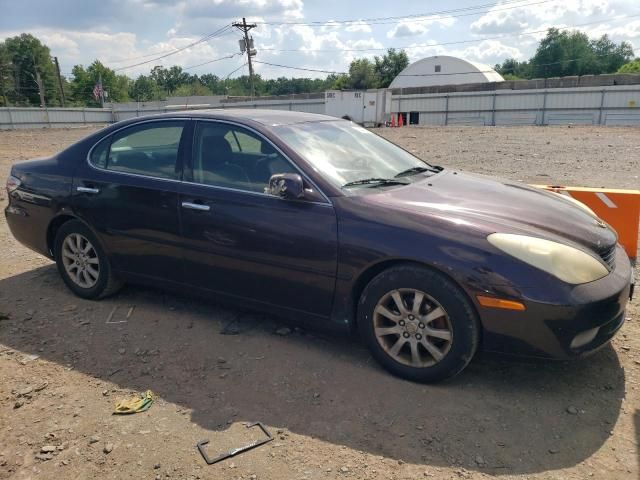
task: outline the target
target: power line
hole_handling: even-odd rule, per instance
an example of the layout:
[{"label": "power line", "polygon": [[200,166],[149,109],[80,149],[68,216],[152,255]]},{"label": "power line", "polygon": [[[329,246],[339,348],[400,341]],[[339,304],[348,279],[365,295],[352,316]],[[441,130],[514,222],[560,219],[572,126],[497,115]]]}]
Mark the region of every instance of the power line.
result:
[{"label": "power line", "polygon": [[[261,51],[286,52],[354,52],[379,51],[383,51],[392,48],[399,50],[404,50],[420,48],[426,48],[438,46],[445,46],[470,43],[478,43],[483,41],[506,38],[532,35],[540,33],[546,33],[548,29],[529,31],[482,38],[438,43],[411,45],[407,46],[359,48],[347,49],[307,49],[303,48],[295,49],[283,49],[261,48]],[[580,27],[603,23],[629,19],[630,18],[640,17],[640,13],[635,15],[626,15],[615,18],[611,18],[563,27],[556,28],[559,30],[568,30]]]},{"label": "power line", "polygon": [[229,55],[212,60],[208,61],[198,64],[185,67],[183,67],[183,70],[186,70],[199,67],[205,65],[220,61],[226,59],[230,59],[238,55],[242,55],[239,53],[235,53]]},{"label": "power line", "polygon": [[328,70],[316,69],[289,66],[285,65],[266,62],[254,60],[255,63],[263,64],[282,68],[298,70],[304,71],[324,73],[341,75],[348,74],[347,72],[332,71]]},{"label": "power line", "polygon": [[156,61],[170,56],[185,50],[203,42],[207,41],[220,36],[226,31],[232,27],[230,25],[226,25],[218,30],[200,39],[185,46],[165,54],[149,60],[126,66],[114,69],[114,71],[120,71],[128,69],[146,64],[155,62]]},{"label": "power line", "polygon": [[224,80],[226,80],[234,73],[241,69],[248,64],[245,62],[239,67],[235,69],[226,76],[225,75]]},{"label": "power line", "polygon": [[[481,70],[457,72],[426,73],[424,74],[399,74],[396,76],[417,77],[446,76],[485,73],[495,73],[495,70],[491,69],[492,70]],[[332,71],[326,70],[305,68],[259,61],[254,61],[257,63],[283,68],[296,70],[316,72],[343,75],[349,75],[349,72]],[[593,57],[608,57],[616,54],[606,54],[598,55],[594,54],[593,56],[584,56],[571,59],[565,59],[547,63],[527,64],[528,67],[541,67],[574,62]]]},{"label": "power line", "polygon": [[[114,59],[109,61],[109,63],[121,63],[127,61],[132,61],[147,58],[164,54],[167,50],[161,50],[161,51],[150,53],[143,55],[132,57]],[[196,43],[200,43],[203,41],[209,40],[209,38],[213,34],[209,34],[200,38]],[[227,30],[220,34],[215,36],[218,38],[231,33],[236,33],[232,30]],[[170,47],[173,49],[166,53],[176,52],[181,51],[175,47]],[[182,48],[190,48],[188,46]]]},{"label": "power line", "polygon": [[[521,3],[528,0],[507,0],[507,1],[476,5],[461,8],[400,16],[381,17],[364,19],[336,20],[329,20],[306,22],[255,22],[260,25],[283,25],[306,26],[316,27],[340,25],[366,24],[370,25],[375,24],[396,23],[410,19],[414,20],[426,17],[430,17],[425,20],[431,20],[433,16],[441,15],[445,15],[440,18],[447,18],[456,17],[455,13],[488,8],[516,3]],[[477,12],[458,15],[460,16],[471,15],[475,15],[488,12]],[[503,10],[523,7],[528,5],[519,5],[498,10]],[[532,4],[545,3],[558,0],[542,0]]]}]

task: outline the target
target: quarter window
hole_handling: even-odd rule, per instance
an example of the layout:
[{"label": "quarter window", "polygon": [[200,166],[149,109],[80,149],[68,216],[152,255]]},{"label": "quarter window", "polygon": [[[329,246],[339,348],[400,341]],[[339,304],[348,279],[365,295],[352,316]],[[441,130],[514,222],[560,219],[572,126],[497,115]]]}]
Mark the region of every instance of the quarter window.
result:
[{"label": "quarter window", "polygon": [[194,139],[193,160],[193,176],[195,182],[208,185],[219,186],[257,192],[264,192],[272,175],[282,173],[292,173],[296,172],[292,165],[268,142],[259,136],[243,128],[228,124],[211,122],[199,122],[196,128]]},{"label": "quarter window", "polygon": [[177,165],[179,147],[184,125],[184,121],[165,121],[154,123],[147,123],[131,127],[116,133],[112,137],[110,147],[107,155],[103,151],[102,143],[98,145],[92,153],[91,160],[94,165],[109,170],[160,178],[173,179],[179,179],[179,171]]},{"label": "quarter window", "polygon": [[91,163],[95,166],[101,168],[106,168],[108,154],[109,152],[110,141],[110,137],[107,137],[99,142],[93,149],[90,159]]}]

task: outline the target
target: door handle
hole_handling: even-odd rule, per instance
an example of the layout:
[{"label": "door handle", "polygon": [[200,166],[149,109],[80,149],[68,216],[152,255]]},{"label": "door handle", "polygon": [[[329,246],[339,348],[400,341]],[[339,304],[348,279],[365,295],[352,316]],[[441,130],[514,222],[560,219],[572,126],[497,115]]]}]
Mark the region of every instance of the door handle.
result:
[{"label": "door handle", "polygon": [[201,211],[209,211],[211,206],[207,205],[198,203],[186,202],[182,202],[182,204],[181,204],[183,208]]},{"label": "door handle", "polygon": [[79,192],[94,194],[98,194],[100,191],[100,190],[96,188],[79,186],[75,189]]}]

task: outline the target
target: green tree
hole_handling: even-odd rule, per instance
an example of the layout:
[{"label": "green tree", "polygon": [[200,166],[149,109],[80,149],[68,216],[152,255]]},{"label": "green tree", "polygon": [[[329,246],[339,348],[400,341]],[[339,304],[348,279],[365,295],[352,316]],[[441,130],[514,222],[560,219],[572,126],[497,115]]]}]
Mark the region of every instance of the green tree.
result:
[{"label": "green tree", "polygon": [[167,69],[161,66],[155,66],[151,71],[150,76],[157,84],[161,88],[169,95],[173,94],[177,88],[183,85],[191,83],[191,77],[188,72],[184,72],[180,66],[173,66]]},{"label": "green tree", "polygon": [[590,46],[589,38],[584,33],[576,32],[561,31],[556,28],[550,28],[540,43],[534,55],[531,60],[533,76],[539,78],[556,77],[570,75],[578,75],[586,73],[585,65],[593,66],[595,62],[595,56]]},{"label": "green tree", "polygon": [[618,73],[640,73],[640,58],[638,58],[625,64],[618,69]]},{"label": "green tree", "polygon": [[377,85],[377,79],[375,74],[374,65],[369,59],[365,58],[357,59],[352,61],[349,67],[349,84],[348,88],[359,89],[364,89],[375,88]]},{"label": "green tree", "polygon": [[614,44],[606,34],[595,40],[590,40],[586,34],[578,31],[561,31],[555,28],[550,28],[545,37],[540,43],[531,61],[531,76],[536,77],[555,77],[559,76],[613,73],[633,58],[633,49],[629,43]]},{"label": "green tree", "polygon": [[224,95],[223,88],[220,78],[217,75],[208,73],[209,74],[204,74],[200,76],[200,82],[205,86],[215,95]]},{"label": "green tree", "polygon": [[334,89],[338,90],[342,90],[351,88],[351,80],[349,75],[347,74],[340,74],[342,75],[338,75],[335,79],[331,88]]},{"label": "green tree", "polygon": [[185,84],[181,85],[175,90],[174,95],[177,96],[208,96],[212,95],[212,91],[206,86],[202,84],[200,80],[196,78],[189,84]]},{"label": "green tree", "polygon": [[519,62],[512,58],[504,60],[502,64],[496,64],[494,68],[500,74],[507,80],[513,80],[531,78],[531,68],[528,62]]},{"label": "green tree", "polygon": [[407,53],[403,50],[396,51],[395,49],[391,48],[381,58],[377,56],[374,57],[374,72],[377,77],[377,86],[380,88],[387,88],[397,75],[409,65],[409,59]]},{"label": "green tree", "polygon": [[129,101],[129,85],[131,81],[126,75],[117,75],[115,71],[105,66],[100,61],[96,60],[86,69],[81,65],[77,65],[72,68],[73,78],[71,85],[72,97],[75,103],[82,105],[100,106],[100,99],[96,99],[93,94],[93,90],[96,84],[102,79],[102,88],[106,92],[105,99],[112,102],[124,102]]},{"label": "green tree", "polygon": [[609,39],[606,34],[598,39],[591,42],[592,48],[597,58],[598,71],[593,73],[614,73],[626,63],[630,61],[634,56],[633,47],[627,42],[622,42],[618,45]]},{"label": "green tree", "polygon": [[9,53],[4,42],[0,42],[0,106],[9,106],[9,99],[15,95],[14,85],[12,71],[13,73],[13,67]]},{"label": "green tree", "polygon": [[133,83],[132,81],[129,91],[129,97],[133,100],[140,102],[146,102],[155,100],[159,100],[163,98],[160,89],[155,81],[150,76],[140,75]]},{"label": "green tree", "polygon": [[39,88],[37,80],[39,73],[41,80],[41,86],[44,90],[45,104],[59,104],[59,99],[55,67],[53,65],[49,48],[31,34],[24,33],[15,37],[7,38],[4,43],[4,56],[10,60],[8,64],[3,63],[3,73],[5,68],[11,71],[13,78],[13,103],[29,105],[40,105]]}]

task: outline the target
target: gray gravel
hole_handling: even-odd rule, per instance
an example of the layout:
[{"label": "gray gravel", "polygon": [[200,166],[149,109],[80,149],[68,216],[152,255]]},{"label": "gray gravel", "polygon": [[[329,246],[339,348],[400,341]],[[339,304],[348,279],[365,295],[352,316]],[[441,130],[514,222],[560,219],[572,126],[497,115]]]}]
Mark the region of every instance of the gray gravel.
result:
[{"label": "gray gravel", "polygon": [[543,127],[524,126],[520,127],[412,127],[375,129],[377,133],[402,146],[418,156],[433,164],[537,184],[553,184],[590,187],[640,189],[640,127],[587,127],[583,126]]}]

